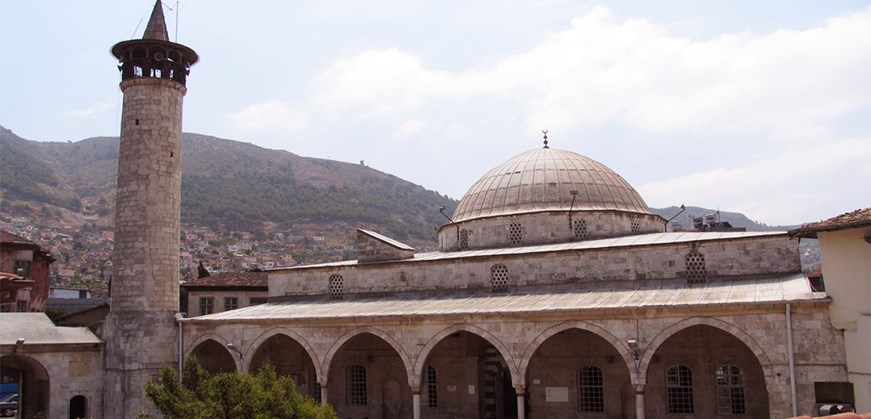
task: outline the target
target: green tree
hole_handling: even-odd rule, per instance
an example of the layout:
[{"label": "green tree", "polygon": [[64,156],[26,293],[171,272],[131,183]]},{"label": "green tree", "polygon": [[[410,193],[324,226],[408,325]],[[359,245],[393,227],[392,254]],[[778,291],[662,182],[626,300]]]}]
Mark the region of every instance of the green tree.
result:
[{"label": "green tree", "polygon": [[188,357],[180,384],[174,368],[168,366],[163,368],[158,382],[149,382],[146,386],[146,395],[155,406],[158,412],[168,419],[250,418],[255,419],[288,418],[311,419],[338,419],[331,407],[318,405],[310,398],[305,398],[296,392],[294,383],[289,377],[279,376],[272,366],[267,366],[254,375],[235,372],[211,375],[199,365],[195,357]]}]

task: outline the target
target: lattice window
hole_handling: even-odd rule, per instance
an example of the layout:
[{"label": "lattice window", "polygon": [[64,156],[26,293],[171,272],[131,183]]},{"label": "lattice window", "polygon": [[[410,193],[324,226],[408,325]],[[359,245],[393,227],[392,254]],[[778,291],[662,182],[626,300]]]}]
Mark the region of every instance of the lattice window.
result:
[{"label": "lattice window", "polygon": [[367,374],[366,370],[362,365],[355,364],[348,367],[347,372],[347,384],[346,382],[348,404],[362,406],[367,405],[368,396],[367,393]]},{"label": "lattice window", "polygon": [[588,237],[588,232],[586,220],[580,219],[578,220],[573,220],[573,226],[572,224],[573,234],[574,238],[582,240],[586,240]]},{"label": "lattice window", "polygon": [[600,368],[593,366],[583,366],[578,373],[578,408],[579,412],[593,412],[604,413],[604,398],[603,375]]},{"label": "lattice window", "polygon": [[520,223],[511,223],[509,226],[509,245],[522,245],[522,229]]},{"label": "lattice window", "polygon": [[236,297],[225,297],[224,299],[224,303],[225,311],[234,310],[238,308],[238,298]]},{"label": "lattice window", "polygon": [[686,255],[686,269],[687,279],[689,283],[703,283],[706,279],[706,268],[704,255],[694,250]]},{"label": "lattice window", "polygon": [[746,415],[746,406],[743,376],[741,369],[734,365],[723,365],[716,369],[716,390],[718,415]]},{"label": "lattice window", "polygon": [[491,267],[492,292],[500,292],[507,291],[509,286],[508,270],[506,266],[501,264],[498,264]]},{"label": "lattice window", "polygon": [[214,297],[199,297],[200,315],[205,315],[214,313]]},{"label": "lattice window", "polygon": [[630,229],[632,233],[639,233],[641,232],[641,228],[640,223],[637,219],[632,219],[630,223]]},{"label": "lattice window", "polygon": [[463,250],[468,249],[469,245],[469,230],[467,229],[461,229],[459,232],[459,248]]},{"label": "lattice window", "polygon": [[317,404],[321,404],[322,402],[321,386],[317,379],[317,373],[315,368],[309,368],[309,388],[310,394]]},{"label": "lattice window", "polygon": [[437,379],[436,369],[432,365],[427,365],[426,376],[427,404],[428,407],[438,407]]},{"label": "lattice window", "polygon": [[344,290],[343,287],[343,277],[338,274],[334,274],[329,277],[329,288],[330,296],[334,299],[342,299]]},{"label": "lattice window", "polygon": [[692,371],[689,367],[682,365],[676,365],[669,368],[666,373],[667,403],[667,412],[670,414],[694,414],[693,393],[693,382]]}]

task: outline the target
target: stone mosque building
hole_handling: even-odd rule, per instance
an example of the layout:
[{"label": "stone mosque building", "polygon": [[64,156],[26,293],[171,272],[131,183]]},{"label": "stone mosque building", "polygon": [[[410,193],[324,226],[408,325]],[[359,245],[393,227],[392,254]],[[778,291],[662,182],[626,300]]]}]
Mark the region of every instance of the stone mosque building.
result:
[{"label": "stone mosque building", "polygon": [[255,371],[268,362],[297,382],[298,390],[334,407],[340,418],[712,418],[716,417],[775,418],[814,413],[818,403],[846,401],[844,336],[829,322],[829,296],[812,289],[800,266],[797,241],[784,232],[666,232],[666,220],[652,213],[636,190],[610,168],[584,155],[543,145],[500,163],[473,183],[448,222],[438,230],[439,251],[423,253],[374,231],[357,230],[358,260],[272,270],[268,275],[268,303],[188,319],[178,316],[178,253],[181,114],[187,71],[198,58],[191,49],[168,41],[159,0],[143,39],[121,42],[112,51],[121,62],[123,108],[116,213],[113,296],[101,341],[69,332],[40,346],[3,347],[3,362],[16,362],[32,392],[25,418],[42,409],[51,417],[67,417],[75,397],[89,417],[129,418],[149,406],[142,387],[165,365],[181,365],[185,356],[193,355],[210,371]]}]

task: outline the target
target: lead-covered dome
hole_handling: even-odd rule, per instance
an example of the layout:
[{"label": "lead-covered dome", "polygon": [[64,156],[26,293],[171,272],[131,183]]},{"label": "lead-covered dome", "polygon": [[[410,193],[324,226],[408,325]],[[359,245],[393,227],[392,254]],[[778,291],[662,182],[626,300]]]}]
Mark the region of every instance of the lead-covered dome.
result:
[{"label": "lead-covered dome", "polygon": [[545,147],[528,151],[514,157],[492,169],[474,184],[460,201],[453,217],[454,223],[484,217],[557,210],[567,212],[572,204],[572,190],[578,191],[574,204],[573,210],[611,210],[650,214],[650,209],[635,189],[618,174],[603,164],[577,153]]}]

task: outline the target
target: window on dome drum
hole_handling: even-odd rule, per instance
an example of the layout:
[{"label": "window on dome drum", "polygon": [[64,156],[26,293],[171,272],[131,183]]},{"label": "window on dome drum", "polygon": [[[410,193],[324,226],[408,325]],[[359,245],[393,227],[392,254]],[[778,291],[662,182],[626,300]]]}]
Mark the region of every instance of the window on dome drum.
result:
[{"label": "window on dome drum", "polygon": [[225,311],[234,310],[238,308],[238,298],[236,297],[225,297],[224,300]]},{"label": "window on dome drum", "polygon": [[329,277],[329,288],[330,296],[334,299],[343,299],[343,278],[341,275],[335,274]]},{"label": "window on dome drum", "polygon": [[641,231],[640,222],[636,219],[632,219],[630,225],[630,229],[632,233],[640,233]]},{"label": "window on dome drum", "polygon": [[717,368],[716,373],[716,387],[717,407],[718,415],[746,415],[746,407],[743,376],[741,369],[734,365],[727,364]]},{"label": "window on dome drum", "polygon": [[367,405],[368,396],[367,395],[367,374],[366,370],[362,365],[355,364],[348,367],[347,372],[347,380],[346,384],[348,405],[354,405],[363,406]]},{"label": "window on dome drum", "polygon": [[704,283],[706,279],[706,268],[704,255],[697,251],[694,250],[686,255],[686,274],[688,283]]},{"label": "window on dome drum", "polygon": [[578,411],[583,412],[604,413],[604,399],[603,376],[600,368],[593,366],[584,366],[578,372]]},{"label": "window on dome drum", "polygon": [[200,315],[205,315],[214,313],[214,297],[199,297],[199,303]]},{"label": "window on dome drum", "polygon": [[309,368],[309,389],[311,395],[318,404],[322,404],[321,386],[317,379],[317,374],[315,368]]},{"label": "window on dome drum", "polygon": [[438,407],[437,381],[437,377],[435,368],[430,365],[427,365],[426,378],[427,404],[428,407]]},{"label": "window on dome drum", "polygon": [[498,264],[491,267],[492,292],[500,292],[507,291],[509,285],[508,274],[508,270],[506,266],[501,264]]},{"label": "window on dome drum", "polygon": [[588,238],[587,224],[585,220],[581,219],[573,220],[573,224],[572,226],[573,232],[574,239],[585,240]]},{"label": "window on dome drum", "polygon": [[462,250],[468,249],[469,245],[469,230],[467,229],[461,229],[459,232],[459,248]]},{"label": "window on dome drum", "polygon": [[667,405],[667,412],[670,414],[694,414],[693,393],[693,382],[692,371],[689,367],[682,365],[676,365],[669,367],[666,373]]},{"label": "window on dome drum", "polygon": [[509,245],[522,245],[522,229],[520,223],[511,223],[509,226]]}]

